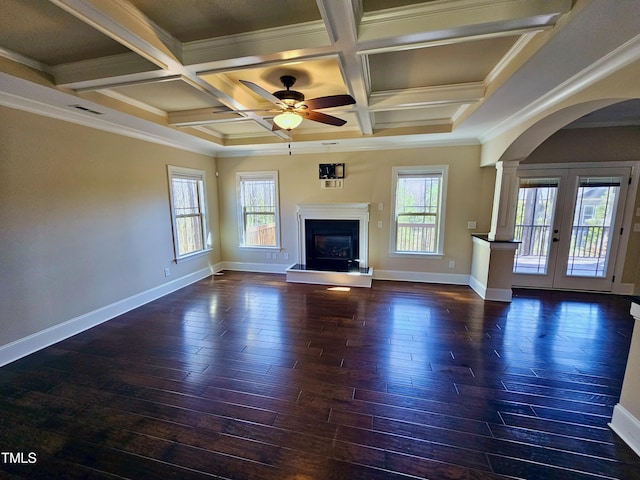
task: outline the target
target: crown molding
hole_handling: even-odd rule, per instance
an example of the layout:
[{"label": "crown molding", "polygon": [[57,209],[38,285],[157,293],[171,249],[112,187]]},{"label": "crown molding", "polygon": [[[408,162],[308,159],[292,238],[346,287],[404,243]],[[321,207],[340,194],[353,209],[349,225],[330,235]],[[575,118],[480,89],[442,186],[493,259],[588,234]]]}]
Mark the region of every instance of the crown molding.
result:
[{"label": "crown molding", "polygon": [[52,68],[48,65],[25,56],[7,49],[0,47],[0,57],[3,57],[7,59],[26,66],[41,72],[49,74],[52,74]]},{"label": "crown molding", "polygon": [[[359,152],[389,150],[422,149],[436,147],[447,147],[480,146],[479,140],[475,138],[452,138],[445,134],[426,134],[424,135],[415,135],[411,137],[370,137],[355,139],[324,142],[300,142],[290,141],[290,147],[292,155],[303,154],[325,154],[348,152]],[[254,147],[227,147],[216,154],[216,158],[230,158],[280,155],[289,156],[289,143],[284,142],[276,144],[262,145]]]},{"label": "crown molding", "polygon": [[518,39],[505,55],[494,67],[485,78],[484,83],[488,86],[492,84],[498,77],[516,58],[540,31],[526,32],[518,38]]}]

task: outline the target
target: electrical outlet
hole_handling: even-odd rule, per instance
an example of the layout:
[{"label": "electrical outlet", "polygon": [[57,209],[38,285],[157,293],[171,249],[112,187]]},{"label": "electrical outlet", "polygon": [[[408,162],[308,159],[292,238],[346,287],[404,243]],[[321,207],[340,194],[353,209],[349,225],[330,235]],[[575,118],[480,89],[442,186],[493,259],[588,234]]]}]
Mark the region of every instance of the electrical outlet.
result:
[{"label": "electrical outlet", "polygon": [[378,210],[381,211],[382,211],[384,207],[382,202],[379,202],[378,205]]},{"label": "electrical outlet", "polygon": [[289,254],[285,252],[284,254],[283,252],[283,258],[286,260],[290,259],[289,258]]},{"label": "electrical outlet", "polygon": [[468,221],[467,224],[467,229],[476,229],[477,227],[477,222],[475,221]]},{"label": "electrical outlet", "polygon": [[378,228],[382,228],[383,227],[383,223],[382,221],[378,221],[377,224]]},{"label": "electrical outlet", "polygon": [[271,252],[267,252],[269,253],[266,253],[266,257],[267,259],[271,259],[272,257],[272,256]]},{"label": "electrical outlet", "polygon": [[635,223],[633,226],[633,232],[640,232],[640,223]]},{"label": "electrical outlet", "polygon": [[165,267],[164,272],[165,277],[169,277],[170,275],[170,268],[166,268]]},{"label": "electrical outlet", "polygon": [[449,262],[449,268],[451,269],[455,268],[455,262],[456,261],[452,260],[450,261]]}]

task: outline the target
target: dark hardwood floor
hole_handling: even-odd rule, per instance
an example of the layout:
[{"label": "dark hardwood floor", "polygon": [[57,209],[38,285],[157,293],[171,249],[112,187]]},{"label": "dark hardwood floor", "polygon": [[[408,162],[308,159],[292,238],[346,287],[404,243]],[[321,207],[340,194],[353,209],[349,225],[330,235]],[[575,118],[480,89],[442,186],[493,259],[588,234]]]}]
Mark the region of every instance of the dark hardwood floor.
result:
[{"label": "dark hardwood floor", "polygon": [[484,302],[469,287],[374,281],[372,289],[330,290],[327,286],[286,284],[284,276],[226,272],[183,289],[0,369],[0,452],[0,477],[11,479],[208,479],[212,478],[297,480],[326,479],[576,479],[640,479],[640,459],[607,426],[619,396],[633,326],[629,300],[620,296],[517,290],[512,303]]}]

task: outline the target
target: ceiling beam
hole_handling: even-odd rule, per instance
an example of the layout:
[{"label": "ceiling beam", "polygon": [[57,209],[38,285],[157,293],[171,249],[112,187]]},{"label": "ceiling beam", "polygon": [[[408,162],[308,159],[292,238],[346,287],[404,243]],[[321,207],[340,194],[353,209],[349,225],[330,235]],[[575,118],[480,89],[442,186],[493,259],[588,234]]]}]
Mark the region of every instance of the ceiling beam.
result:
[{"label": "ceiling beam", "polygon": [[124,0],[49,0],[54,4],[71,14],[85,23],[95,28],[148,60],[164,70],[170,70],[181,67],[182,44],[170,34],[146,17],[130,3]]},{"label": "ceiling beam", "polygon": [[337,2],[333,0],[316,0],[328,34],[338,53],[339,63],[345,84],[356,101],[355,110],[360,130],[363,135],[371,135],[373,131],[373,120],[371,114],[365,109],[368,105],[369,84],[367,63],[363,62],[357,51],[358,24],[362,13],[362,8],[359,1],[353,2]]},{"label": "ceiling beam", "polygon": [[361,53],[369,53],[459,42],[470,39],[519,34],[553,27],[559,18],[571,9],[572,0],[452,0],[443,2],[427,2],[395,11],[374,12],[363,16],[358,43],[358,48]]},{"label": "ceiling beam", "polygon": [[325,55],[332,52],[330,40],[324,25],[321,21],[313,21],[300,24],[277,27],[256,31],[194,41],[183,44],[183,63],[201,71],[208,69],[226,69],[244,67],[248,65],[308,56]]},{"label": "ceiling beam", "polygon": [[183,74],[187,72],[194,75],[234,70],[255,66],[315,58],[335,53],[335,48],[331,46],[325,29],[321,22],[309,22],[304,24],[277,28],[185,43],[182,47],[182,61],[172,67],[174,71],[159,69],[157,63],[151,63],[137,54],[130,53],[59,65],[51,67],[58,85],[70,88],[107,88],[127,80],[121,77],[135,74],[138,78],[146,76],[151,79],[179,70]]},{"label": "ceiling beam", "polygon": [[381,91],[372,93],[369,101],[370,109],[374,111],[417,108],[428,106],[451,104],[465,104],[479,102],[484,98],[485,90],[485,86],[483,82],[470,83],[407,89],[399,91]]},{"label": "ceiling beam", "polygon": [[[182,64],[182,44],[170,34],[158,26],[132,5],[124,0],[49,0],[53,3],[132,50],[157,66],[160,70],[138,74],[133,80],[130,76],[127,81],[149,78],[161,78],[166,75],[180,75],[195,88],[211,96],[217,101],[236,109],[246,109],[246,106],[238,101],[235,95],[230,95],[223,89],[217,88],[201,79],[197,74]],[[111,75],[106,83],[91,85],[95,90],[109,88],[126,80],[121,76]],[[247,117],[252,119],[258,124],[270,132],[272,127],[271,123],[252,113],[247,113]],[[289,136],[284,132],[274,132],[274,135],[286,140]],[[86,89],[86,84],[82,87],[75,83],[76,88]],[[112,60],[107,57],[106,62],[113,66]],[[70,87],[68,82],[65,86]]]}]

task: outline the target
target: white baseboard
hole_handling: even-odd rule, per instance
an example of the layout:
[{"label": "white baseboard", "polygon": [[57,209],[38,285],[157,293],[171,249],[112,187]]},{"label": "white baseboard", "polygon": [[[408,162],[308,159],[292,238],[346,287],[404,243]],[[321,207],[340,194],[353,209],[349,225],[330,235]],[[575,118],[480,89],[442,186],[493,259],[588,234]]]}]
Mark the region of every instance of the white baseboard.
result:
[{"label": "white baseboard", "polygon": [[484,300],[506,302],[512,302],[512,289],[504,289],[488,288],[480,282],[474,277],[470,277],[469,286]]},{"label": "white baseboard", "polygon": [[222,272],[220,271],[224,270],[224,262],[218,262],[210,267],[212,272],[215,273]]},{"label": "white baseboard", "polygon": [[376,269],[373,276],[374,280],[384,280],[407,281],[425,283],[453,284],[458,285],[469,285],[469,275],[461,274],[450,274],[408,271],[402,271],[384,270]]},{"label": "white baseboard", "polygon": [[640,455],[640,421],[621,405],[617,404],[614,408],[612,420],[609,424],[610,428],[628,445],[633,449],[636,454]]},{"label": "white baseboard", "polygon": [[613,294],[622,295],[632,295],[634,294],[635,284],[631,283],[625,283],[615,284],[615,282],[612,286],[612,292]]},{"label": "white baseboard", "polygon": [[170,293],[212,275],[213,268],[208,267],[140,293],[95,310],[22,338],[0,347],[0,367],[79,333]]},{"label": "white baseboard", "polygon": [[[421,272],[383,270],[375,269],[373,273],[373,280],[384,280],[407,281],[413,282],[451,284],[462,285],[469,285],[469,275],[461,274],[449,274]],[[221,270],[241,271],[248,272],[286,274],[290,265],[286,264],[252,263],[250,262],[221,262]]]}]

